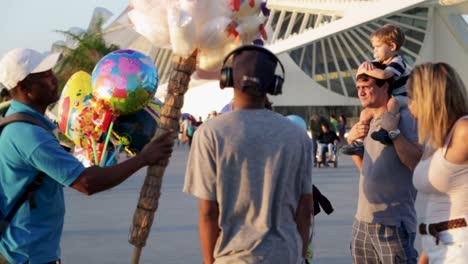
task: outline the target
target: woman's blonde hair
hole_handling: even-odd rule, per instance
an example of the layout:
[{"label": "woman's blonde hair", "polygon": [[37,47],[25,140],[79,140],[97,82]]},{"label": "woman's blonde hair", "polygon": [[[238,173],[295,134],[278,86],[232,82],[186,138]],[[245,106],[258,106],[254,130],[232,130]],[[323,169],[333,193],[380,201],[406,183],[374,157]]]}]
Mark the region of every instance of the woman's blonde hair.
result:
[{"label": "woman's blonde hair", "polygon": [[436,148],[441,148],[445,144],[445,140],[453,124],[462,116],[468,114],[468,102],[466,89],[458,73],[449,65],[445,63],[425,63],[414,68],[408,83],[408,90],[412,98],[417,116],[419,144],[427,143]]}]

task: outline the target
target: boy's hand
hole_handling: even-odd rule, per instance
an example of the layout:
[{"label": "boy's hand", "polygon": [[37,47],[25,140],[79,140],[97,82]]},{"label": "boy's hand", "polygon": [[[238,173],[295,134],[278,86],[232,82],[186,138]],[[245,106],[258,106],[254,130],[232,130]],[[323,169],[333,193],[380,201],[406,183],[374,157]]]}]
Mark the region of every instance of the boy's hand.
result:
[{"label": "boy's hand", "polygon": [[362,67],[359,67],[356,73],[356,77],[362,74],[365,74],[366,73],[366,69]]},{"label": "boy's hand", "polygon": [[376,68],[374,66],[372,63],[373,62],[367,61],[363,62],[359,67],[359,68],[363,68],[367,71],[370,71]]},{"label": "boy's hand", "polygon": [[353,126],[349,132],[347,140],[349,144],[350,144],[357,139],[362,138],[363,138],[368,134],[369,128],[369,123],[364,122],[360,121]]}]

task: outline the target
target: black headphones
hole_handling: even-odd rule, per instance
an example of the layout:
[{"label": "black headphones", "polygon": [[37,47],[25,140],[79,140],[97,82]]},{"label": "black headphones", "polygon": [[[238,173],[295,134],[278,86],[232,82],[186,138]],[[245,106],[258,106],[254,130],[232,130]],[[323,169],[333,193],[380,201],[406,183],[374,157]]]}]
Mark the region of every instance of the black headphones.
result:
[{"label": "black headphones", "polygon": [[268,55],[281,66],[282,76],[274,74],[274,82],[272,86],[267,87],[267,93],[273,95],[277,95],[282,93],[282,87],[284,80],[285,72],[284,67],[279,59],[270,51],[260,46],[254,45],[246,45],[238,48],[230,52],[225,58],[223,62],[220,74],[220,88],[222,89],[226,87],[233,87],[233,71],[232,67],[225,66],[230,57],[237,53],[239,53],[243,51],[252,50],[260,51]]}]

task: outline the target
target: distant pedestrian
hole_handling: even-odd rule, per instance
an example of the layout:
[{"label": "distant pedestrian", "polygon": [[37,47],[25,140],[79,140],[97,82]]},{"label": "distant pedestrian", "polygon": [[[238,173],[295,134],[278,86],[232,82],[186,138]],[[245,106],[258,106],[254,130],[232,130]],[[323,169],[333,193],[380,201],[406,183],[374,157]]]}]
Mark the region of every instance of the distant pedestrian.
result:
[{"label": "distant pedestrian", "polygon": [[188,119],[188,125],[187,123],[186,133],[188,140],[189,148],[190,148],[192,144],[192,140],[196,129],[196,127],[191,119]]},{"label": "distant pedestrian", "polygon": [[198,120],[195,125],[197,128],[203,124],[202,118],[203,117],[199,116]]},{"label": "distant pedestrian", "polygon": [[345,116],[344,115],[340,115],[338,119],[338,133],[340,138],[340,142],[345,143],[345,137],[347,124],[347,120]]},{"label": "distant pedestrian", "polygon": [[335,116],[336,115],[331,114],[329,117],[330,126],[330,130],[336,132],[334,133],[338,133],[338,125],[339,123]]}]

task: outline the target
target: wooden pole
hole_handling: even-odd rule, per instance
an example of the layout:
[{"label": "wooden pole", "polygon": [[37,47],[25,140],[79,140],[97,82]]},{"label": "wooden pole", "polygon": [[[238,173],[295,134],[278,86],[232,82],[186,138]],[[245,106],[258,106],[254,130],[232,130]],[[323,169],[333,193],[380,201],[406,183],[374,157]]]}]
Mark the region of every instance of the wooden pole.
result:
[{"label": "wooden pole", "polygon": [[[142,249],[145,245],[153,222],[155,213],[158,207],[163,176],[168,163],[163,166],[159,165],[148,166],[147,175],[141,190],[136,210],[134,214],[129,241],[135,247],[131,262],[133,264],[138,264],[141,254]],[[161,110],[161,126],[156,133],[153,140],[165,131],[172,129],[176,131],[179,125],[179,120],[184,101],[184,95],[188,89],[191,75],[195,70],[196,66],[196,62],[197,50],[190,57],[184,58],[173,54],[171,73],[168,84],[168,92],[166,96],[164,104]]]}]

